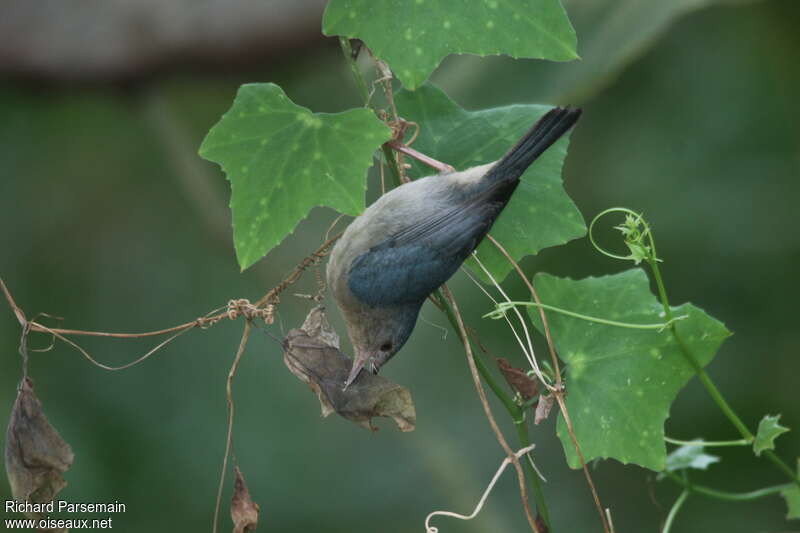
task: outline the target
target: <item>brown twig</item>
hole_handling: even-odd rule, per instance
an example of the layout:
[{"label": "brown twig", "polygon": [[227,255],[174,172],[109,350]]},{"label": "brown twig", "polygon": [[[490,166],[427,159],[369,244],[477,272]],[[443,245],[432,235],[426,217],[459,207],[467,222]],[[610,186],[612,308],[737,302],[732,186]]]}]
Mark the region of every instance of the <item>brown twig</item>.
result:
[{"label": "brown twig", "polygon": [[111,366],[101,363],[94,358],[81,346],[61,334],[54,329],[50,329],[43,326],[45,332],[49,332],[55,337],[76,349],[80,353],[89,361],[96,366],[108,371],[118,371],[127,369],[144,361],[150,357],[166,345],[170,343],[178,337],[187,332],[193,328],[188,328],[175,332],[174,334],[158,344],[143,355],[128,363],[118,366]]},{"label": "brown twig", "polygon": [[213,526],[213,533],[217,533],[218,529],[218,519],[225,477],[232,444],[232,433],[234,414],[234,403],[232,393],[232,383],[237,371],[243,353],[248,341],[252,326],[252,319],[246,319],[244,329],[236,355],[229,371],[226,383],[226,394],[228,409],[227,431],[225,451],[216,499]]},{"label": "brown twig", "polygon": [[555,389],[553,393],[564,418],[569,435],[580,461],[582,469],[592,494],[593,499],[600,517],[605,533],[611,533],[599,496],[576,437],[573,425],[564,401],[564,387],[557,355],[547,319],[545,311],[541,306],[541,301],[537,292],[518,264],[498,241],[489,235],[487,237],[512,265],[519,276],[523,280],[537,304],[551,358],[552,364],[555,374]]},{"label": "brown twig", "polygon": [[605,533],[611,532],[595,485],[577,440],[574,430],[563,396],[564,391],[553,393],[566,423],[569,435],[580,461],[584,475],[586,479],[593,497],[594,502],[598,511]]},{"label": "brown twig", "polygon": [[173,327],[155,331],[140,333],[115,333],[55,328],[50,328],[34,321],[27,321],[25,314],[18,306],[2,278],[0,278],[0,286],[10,307],[15,314],[20,325],[30,331],[43,332],[50,333],[56,336],[65,335],[82,335],[121,338],[137,338],[162,335],[180,331],[197,326],[201,326],[206,322],[212,322],[225,316],[225,313],[210,317],[199,318],[181,325]]},{"label": "brown twig", "polygon": [[28,323],[24,313],[21,308],[18,307],[14,299],[2,278],[0,276],[0,287],[2,290],[9,305],[14,313],[20,325],[24,327]]},{"label": "brown twig", "polygon": [[205,321],[214,321],[225,317],[225,313],[221,313],[206,319],[201,318],[176,326],[160,330],[138,333],[116,333],[58,328],[50,328],[39,323],[30,321],[31,331],[51,333],[51,334],[72,335],[91,336],[117,338],[129,339],[163,335],[189,329],[201,325]]},{"label": "brown twig", "polygon": [[[53,328],[32,320],[28,321],[24,312],[17,304],[3,279],[0,277],[0,288],[22,328],[22,334],[25,340],[31,331],[51,334],[55,338],[63,341],[78,351],[88,360],[104,370],[115,371],[129,368],[146,360],[164,346],[182,334],[196,327],[204,329],[209,328],[225,318],[233,320],[243,315],[249,320],[262,317],[267,323],[272,320],[275,305],[279,302],[280,293],[297,281],[308,267],[317,264],[341,235],[341,233],[328,239],[314,252],[308,256],[279,284],[262,297],[255,305],[244,299],[235,299],[228,302],[227,306],[213,310],[204,316],[180,325],[164,329],[139,333],[122,333]],[[101,363],[94,358],[82,347],[65,336],[74,335],[130,339],[174,334],[140,357],[129,363],[119,366],[111,366]],[[27,349],[23,358],[23,367],[27,366]],[[21,349],[26,345],[21,342]]]},{"label": "brown twig", "polygon": [[284,280],[261,298],[256,304],[252,304],[246,299],[235,299],[230,301],[223,312],[216,313],[220,308],[212,311],[204,316],[180,325],[164,329],[139,333],[118,333],[56,328],[51,328],[33,321],[27,322],[21,309],[16,304],[1,277],[3,292],[21,324],[28,324],[30,331],[45,332],[55,335],[63,340],[62,335],[74,335],[93,336],[130,339],[164,335],[171,333],[182,333],[191,328],[199,327],[204,329],[214,325],[224,318],[235,319],[242,315],[252,318],[259,317],[267,319],[271,316],[270,310],[262,306],[277,303],[279,294],[297,281],[305,270],[326,255],[325,250],[331,246],[342,234],[338,234],[328,240],[317,250],[303,260]]},{"label": "brown twig", "polygon": [[306,269],[315,264],[320,260],[327,255],[327,250],[341,237],[342,233],[340,233],[327,240],[314,252],[305,258],[294,269],[283,281],[268,292],[255,303],[256,307],[260,307],[267,305],[277,304],[280,293],[297,281]]},{"label": "brown twig", "polygon": [[[224,318],[234,319],[244,315],[246,319],[244,330],[236,355],[228,374],[226,389],[228,408],[228,420],[225,453],[215,507],[213,531],[217,533],[218,519],[225,474],[232,445],[232,432],[234,413],[234,404],[232,394],[232,383],[245,348],[248,341],[254,318],[262,318],[268,321],[272,316],[273,308],[277,304],[280,293],[297,281],[308,267],[317,264],[341,235],[339,234],[326,240],[317,250],[307,257],[278,285],[264,295],[255,305],[244,299],[230,300],[224,312],[217,313],[218,309],[193,321],[173,327],[160,330],[141,333],[115,333],[55,328],[51,328],[33,321],[28,321],[24,312],[17,304],[3,279],[0,277],[0,288],[22,328],[20,350],[23,357],[23,376],[27,374],[27,338],[30,331],[46,332],[68,344],[77,350],[92,363],[106,370],[122,370],[142,362],[177,337],[196,327],[210,327]],[[103,364],[96,360],[81,346],[69,339],[64,335],[82,335],[117,338],[138,338],[162,335],[170,333],[174,334],[134,361],[118,367],[114,367]]]},{"label": "brown twig", "polygon": [[515,468],[518,478],[520,493],[525,513],[532,530],[537,533],[544,533],[539,529],[529,505],[524,473],[519,460],[505,439],[494,418],[479,376],[466,329],[457,304],[446,284],[442,288],[442,292],[451,304],[459,329],[459,333],[467,355],[467,359],[473,380],[486,416],[498,441]]}]

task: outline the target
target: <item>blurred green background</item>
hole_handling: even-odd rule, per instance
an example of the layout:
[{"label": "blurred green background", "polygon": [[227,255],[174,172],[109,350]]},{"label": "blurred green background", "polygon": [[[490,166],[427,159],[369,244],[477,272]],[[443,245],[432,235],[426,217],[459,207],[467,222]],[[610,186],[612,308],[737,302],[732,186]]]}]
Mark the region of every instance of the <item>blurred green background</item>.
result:
[{"label": "blurred green background", "polygon": [[[237,297],[257,298],[282,279],[301,258],[316,248],[334,213],[317,208],[280,247],[248,271],[240,274],[231,245],[228,185],[218,168],[195,155],[203,136],[229,106],[240,83],[266,80],[280,84],[294,101],[317,111],[339,111],[359,104],[357,93],[335,41],[318,35],[322,2],[263,2],[254,14],[250,2],[205,2],[230,18],[192,15],[141,0],[129,13],[120,0],[99,11],[90,1],[67,14],[52,1],[14,7],[0,26],[0,169],[0,273],[28,316],[42,311],[65,318],[62,327],[135,332],[186,322]],[[766,413],[783,413],[782,422],[795,430],[778,440],[780,456],[792,464],[800,451],[800,421],[796,270],[800,255],[796,216],[800,187],[800,4],[795,0],[744,2],[571,0],[565,4],[577,31],[582,62],[559,64],[501,58],[450,57],[433,77],[459,104],[473,109],[517,102],[574,103],[585,108],[585,117],[573,135],[564,175],[566,188],[588,220],[605,207],[624,205],[644,212],[655,229],[672,303],[691,301],[724,322],[734,332],[708,370],[751,427]],[[503,456],[482,413],[459,344],[442,317],[427,304],[410,343],[383,373],[412,390],[418,412],[417,430],[403,435],[385,420],[373,435],[337,417],[320,419],[317,399],[285,369],[279,346],[261,333],[254,334],[236,380],[235,456],[262,511],[260,524],[263,531],[422,531],[425,514],[439,508],[469,513]],[[115,374],[96,368],[65,345],[32,356],[30,372],[49,418],[77,455],[61,497],[71,501],[122,501],[129,510],[113,519],[119,531],[208,531],[225,441],[225,379],[241,333],[242,322],[224,322],[210,330],[190,332],[141,365]],[[609,461],[596,464],[594,480],[619,532],[657,531],[679,490],[646,470]],[[596,531],[600,528],[582,474],[567,469],[551,421],[531,431],[556,531]],[[735,504],[694,497],[688,501],[673,531],[786,532],[800,527],[784,520],[785,506],[779,497]],[[666,432],[676,438],[728,439],[738,437],[695,380],[678,396]],[[741,449],[718,449],[724,461],[692,479],[719,488],[744,491],[784,481],[774,467]],[[525,531],[515,477],[506,473],[480,516],[472,522],[437,519],[444,532]],[[525,260],[524,269],[577,277],[618,271],[629,266],[599,256],[584,239]],[[478,328],[494,353],[522,361],[504,328],[480,318],[490,304],[461,273],[452,283],[469,323]],[[0,420],[5,426],[20,375],[19,329],[11,311],[0,319]],[[147,350],[149,342],[81,339],[81,344],[105,364],[123,364]],[[310,305],[286,294],[273,332],[277,335],[299,325]],[[313,292],[315,279],[309,274],[292,292]],[[158,34],[154,27],[184,29],[181,39]],[[510,437],[514,430],[498,405],[495,413]],[[526,293],[511,279],[507,287],[522,299]],[[32,346],[46,346],[48,338],[34,335]],[[119,54],[126,44],[141,56]],[[76,49],[60,42],[54,38],[75,39]],[[225,505],[221,530],[230,530]],[[100,20],[117,6],[116,19]],[[0,499],[11,497],[3,482]]]}]

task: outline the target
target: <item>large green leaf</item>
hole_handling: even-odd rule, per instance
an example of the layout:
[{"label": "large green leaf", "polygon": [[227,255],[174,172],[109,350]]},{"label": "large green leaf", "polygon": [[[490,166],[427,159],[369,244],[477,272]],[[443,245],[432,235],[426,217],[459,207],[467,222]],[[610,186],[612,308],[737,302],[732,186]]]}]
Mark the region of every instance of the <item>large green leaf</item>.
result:
[{"label": "large green leaf", "polygon": [[232,107],[210,131],[200,147],[200,155],[221,165],[232,185],[231,207],[233,214],[234,240],[238,260],[242,269],[249,267],[279,243],[314,206],[328,206],[350,215],[358,215],[364,209],[365,175],[372,162],[373,152],[391,137],[390,130],[369,111],[361,108],[335,114],[314,113],[291,102],[277,84],[244,84],[239,90]]},{"label": "large green leaf", "polygon": [[[399,111],[404,118],[420,123],[420,133],[412,147],[460,170],[493,161],[501,157],[550,107],[539,105],[515,105],[468,112],[457,105],[435,86],[427,84],[416,91],[402,91],[394,98]],[[516,260],[547,247],[561,244],[584,235],[586,227],[581,214],[563,189],[561,171],[569,142],[566,135],[544,153],[525,173],[511,200],[492,228],[490,234],[499,241]],[[502,280],[512,268],[503,255],[486,239],[478,248],[478,254],[482,262],[498,280]],[[414,162],[412,168],[416,178],[432,173],[431,169]],[[482,278],[486,279],[482,271],[473,264],[473,268]]]},{"label": "large green leaf", "polygon": [[562,61],[576,59],[576,35],[559,0],[484,0],[473,2],[454,3],[450,0],[412,0],[391,2],[383,0],[330,0],[323,17],[323,33],[327,35],[340,35],[363,40],[377,57],[386,61],[406,87],[413,89],[419,87],[446,56],[452,53],[467,53],[481,55],[506,54],[513,57],[541,58]]},{"label": "large green leaf", "polygon": [[[676,395],[694,374],[671,331],[632,329],[610,326],[549,312],[548,321],[559,355],[567,364],[567,406],[578,442],[587,461],[596,458],[613,458],[625,463],[634,463],[659,472],[665,468],[666,453],[663,426]],[[542,302],[583,314],[623,322],[642,324],[656,324],[664,321],[662,306],[650,291],[648,278],[641,269],[633,269],[615,275],[579,280],[562,279],[546,274],[537,275],[534,282]],[[676,322],[676,328],[683,342],[703,366],[710,362],[721,344],[730,334],[724,325],[690,303],[672,309],[676,316],[688,316]],[[577,468],[580,464],[563,419],[559,416],[558,431],[570,466]],[[530,317],[541,331],[538,309],[530,308]]]}]

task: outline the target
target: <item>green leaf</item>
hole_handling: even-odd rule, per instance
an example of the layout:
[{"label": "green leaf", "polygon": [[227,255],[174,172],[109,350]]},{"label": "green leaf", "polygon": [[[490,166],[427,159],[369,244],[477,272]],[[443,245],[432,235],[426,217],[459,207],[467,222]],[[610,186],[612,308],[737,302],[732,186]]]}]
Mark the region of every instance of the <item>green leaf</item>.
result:
[{"label": "green leaf", "polygon": [[512,57],[540,58],[561,61],[577,59],[575,33],[559,0],[488,0],[455,4],[450,0],[410,0],[402,2],[391,2],[376,0],[330,0],[323,17],[323,34],[328,35],[340,35],[363,40],[377,57],[387,62],[404,85],[412,90],[420,86],[446,56],[452,53],[466,53],[480,55],[506,54]]},{"label": "green leaf", "polygon": [[788,519],[800,519],[800,487],[796,484],[792,483],[787,485],[786,488],[782,489],[780,493],[786,502],[788,510],[786,517]]},{"label": "green leaf", "polygon": [[315,113],[290,101],[279,86],[269,83],[242,85],[231,108],[210,131],[202,143],[199,155],[221,165],[231,183],[232,193],[230,205],[233,213],[234,243],[240,268],[246,269],[275,247],[314,206],[328,206],[348,215],[358,215],[364,208],[365,178],[367,169],[371,166],[374,151],[391,138],[391,131],[368,110],[361,108],[335,114]]},{"label": "green leaf", "polygon": [[705,447],[700,445],[682,445],[671,452],[666,459],[666,471],[673,471],[690,468],[697,469],[706,470],[709,465],[720,461],[720,457],[705,453]]},{"label": "green leaf", "polygon": [[[421,125],[419,135],[413,145],[414,148],[436,159],[450,164],[460,170],[499,159],[551,107],[539,105],[513,105],[477,111],[467,111],[457,105],[438,88],[429,83],[415,91],[400,91],[394,99],[402,116]],[[502,244],[512,257],[516,260],[550,246],[555,246],[585,235],[586,228],[582,215],[563,189],[561,172],[568,145],[568,136],[564,137],[544,153],[525,173],[511,200],[489,233]],[[482,262],[499,282],[513,269],[506,259],[487,239],[478,246],[478,254]],[[431,169],[413,161],[412,168],[417,177],[432,174]],[[488,281],[482,270],[470,259],[468,263],[481,278]]]},{"label": "green leaf", "polygon": [[580,60],[565,64],[546,62],[526,62],[523,68],[513,69],[513,79],[508,78],[508,61],[487,61],[479,63],[469,57],[452,58],[442,70],[449,77],[451,70],[458,71],[459,87],[454,87],[454,91],[474,91],[476,83],[480,84],[484,80],[511,85],[505,92],[508,98],[559,103],[575,103],[588,100],[591,96],[613,83],[624,69],[640,58],[678,21],[697,11],[716,5],[733,5],[754,3],[755,0],[674,0],[658,2],[645,2],[641,0],[564,0],[563,4],[580,39]]},{"label": "green leaf", "polygon": [[791,431],[786,427],[780,426],[778,422],[781,415],[765,415],[760,422],[758,428],[756,436],[753,445],[754,453],[759,457],[764,450],[773,450],[775,447],[774,442],[777,437],[784,433]]},{"label": "green leaf", "polygon": [[[604,325],[549,312],[548,321],[558,352],[567,365],[567,390],[566,403],[582,453],[587,461],[597,458],[613,458],[625,463],[633,463],[657,471],[663,470],[667,464],[663,425],[669,413],[669,408],[680,390],[694,374],[671,331],[632,329]],[[650,291],[648,278],[641,269],[633,269],[615,275],[579,280],[563,279],[545,274],[536,275],[534,283],[543,303],[560,307],[582,314],[637,324],[652,324],[664,321],[663,308]],[[702,365],[709,363],[722,343],[730,334],[724,325],[692,304],[672,308],[676,317],[687,315],[674,323],[680,338]],[[577,469],[580,464],[562,416],[558,420],[557,430],[570,466]],[[538,329],[542,330],[538,309],[529,308],[530,316]]]}]

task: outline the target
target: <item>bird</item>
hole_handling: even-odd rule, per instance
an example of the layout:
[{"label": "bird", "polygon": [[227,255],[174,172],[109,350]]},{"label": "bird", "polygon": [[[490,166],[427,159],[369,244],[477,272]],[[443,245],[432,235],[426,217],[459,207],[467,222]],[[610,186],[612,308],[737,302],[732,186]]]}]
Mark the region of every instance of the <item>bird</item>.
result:
[{"label": "bird", "polygon": [[331,251],[326,271],[327,282],[336,303],[343,316],[354,351],[353,364],[343,388],[347,389],[364,368],[374,374],[403,347],[414,329],[420,309],[427,297],[447,281],[476,248],[509,201],[523,174],[532,163],[575,124],[582,112],[579,108],[555,107],[540,118],[500,160],[461,171],[444,172],[405,183],[382,195],[348,226]]}]

